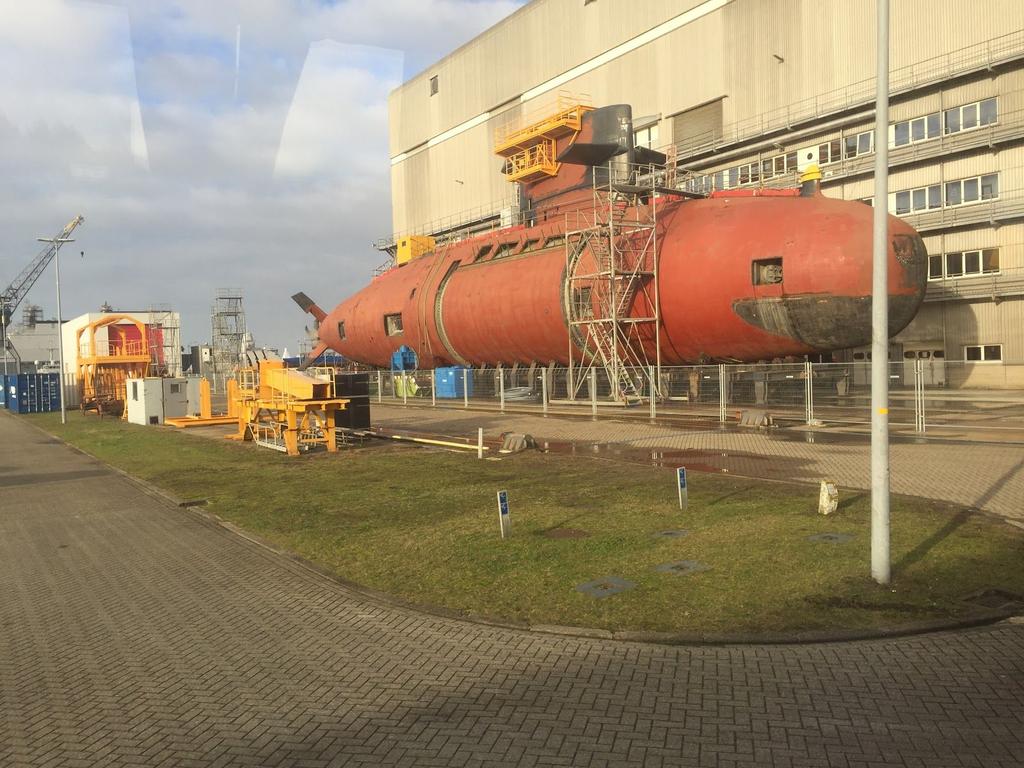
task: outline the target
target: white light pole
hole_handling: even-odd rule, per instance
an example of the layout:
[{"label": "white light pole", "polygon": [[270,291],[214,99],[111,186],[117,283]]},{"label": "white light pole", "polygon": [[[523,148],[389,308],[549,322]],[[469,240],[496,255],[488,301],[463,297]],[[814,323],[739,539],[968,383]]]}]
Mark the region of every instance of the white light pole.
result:
[{"label": "white light pole", "polygon": [[876,108],[873,231],[872,295],[871,430],[871,570],[873,579],[880,584],[889,584],[891,576],[890,547],[890,485],[888,405],[889,401],[888,308],[888,132],[889,66],[889,0],[877,0],[877,21]]},{"label": "white light pole", "polygon": [[8,374],[8,354],[7,321],[6,297],[0,294],[0,323],[2,323],[2,332],[4,363],[4,381],[0,382],[0,386],[6,386],[6,377]]},{"label": "white light pole", "polygon": [[60,372],[59,377],[59,394],[61,413],[61,423],[66,425],[66,412],[64,390],[65,375],[63,349],[61,300],[59,270],[59,250],[62,245],[69,242],[75,242],[70,238],[55,238],[37,238],[38,242],[51,243],[54,248],[54,259],[56,280],[57,308],[58,351]]}]

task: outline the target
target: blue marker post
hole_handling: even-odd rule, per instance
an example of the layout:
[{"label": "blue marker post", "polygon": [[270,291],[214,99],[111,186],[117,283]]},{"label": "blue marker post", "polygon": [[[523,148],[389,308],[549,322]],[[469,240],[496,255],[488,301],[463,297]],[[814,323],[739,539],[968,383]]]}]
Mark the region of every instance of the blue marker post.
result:
[{"label": "blue marker post", "polygon": [[681,510],[685,510],[688,505],[688,495],[686,471],[685,467],[677,467],[677,481],[679,504]]},{"label": "blue marker post", "polygon": [[501,538],[504,539],[510,535],[510,515],[508,497],[507,491],[502,490],[497,492]]}]

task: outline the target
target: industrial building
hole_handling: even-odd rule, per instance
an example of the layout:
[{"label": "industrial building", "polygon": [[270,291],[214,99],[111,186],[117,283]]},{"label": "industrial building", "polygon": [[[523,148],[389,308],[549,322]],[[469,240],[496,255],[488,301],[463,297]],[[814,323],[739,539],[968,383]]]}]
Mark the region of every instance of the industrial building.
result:
[{"label": "industrial building", "polygon": [[[837,0],[664,0],[636,3],[625,0],[535,0],[398,88],[389,96],[393,229],[398,234],[434,234],[476,230],[514,221],[519,199],[493,152],[495,133],[546,111],[562,91],[585,96],[593,104],[631,103],[636,144],[663,151],[681,184],[692,191],[796,184],[799,173],[812,163],[821,165],[823,194],[872,204],[875,3]],[[1019,385],[1019,370],[1003,364],[1024,362],[1024,5],[1018,0],[903,0],[892,5],[889,209],[923,234],[930,255],[928,294],[915,320],[894,339],[893,358],[922,357],[966,362],[948,384]],[[843,359],[866,359],[865,350],[847,350]]]}]

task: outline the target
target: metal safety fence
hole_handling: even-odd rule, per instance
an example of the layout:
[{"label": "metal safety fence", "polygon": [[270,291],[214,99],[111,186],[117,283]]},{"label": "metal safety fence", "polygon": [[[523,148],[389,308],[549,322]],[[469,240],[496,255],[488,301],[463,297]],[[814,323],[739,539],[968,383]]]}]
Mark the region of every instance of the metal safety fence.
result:
[{"label": "metal safety fence", "polygon": [[[646,370],[630,369],[642,399],[617,397],[603,369],[589,369],[581,386],[570,387],[570,370],[560,366],[508,368],[449,368],[433,370],[377,371],[370,375],[371,399],[381,404],[556,414],[661,419],[698,419],[721,423],[738,422],[745,412],[759,412],[775,423],[813,425],[869,425],[871,362],[827,363],[722,364],[664,367]],[[920,433],[940,427],[964,430],[1019,430],[1024,434],[1024,366],[991,361],[958,361],[910,356],[902,361],[889,362],[890,424]]]}]

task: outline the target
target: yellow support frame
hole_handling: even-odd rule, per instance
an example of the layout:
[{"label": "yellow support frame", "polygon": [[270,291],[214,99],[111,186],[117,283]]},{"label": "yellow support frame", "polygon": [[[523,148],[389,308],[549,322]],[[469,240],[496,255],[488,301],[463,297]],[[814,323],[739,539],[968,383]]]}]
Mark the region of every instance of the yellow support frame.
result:
[{"label": "yellow support frame", "polygon": [[325,381],[304,372],[284,368],[282,361],[261,361],[258,369],[244,369],[240,371],[235,395],[229,409],[234,411],[238,430],[230,439],[255,442],[279,448],[291,456],[298,456],[302,449],[322,445],[331,453],[338,451],[333,423],[335,412],[348,406],[349,399],[334,397],[333,380]]}]

